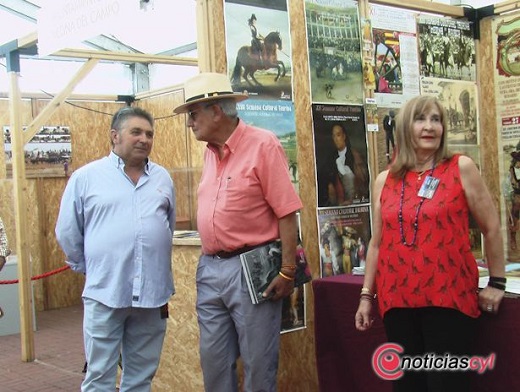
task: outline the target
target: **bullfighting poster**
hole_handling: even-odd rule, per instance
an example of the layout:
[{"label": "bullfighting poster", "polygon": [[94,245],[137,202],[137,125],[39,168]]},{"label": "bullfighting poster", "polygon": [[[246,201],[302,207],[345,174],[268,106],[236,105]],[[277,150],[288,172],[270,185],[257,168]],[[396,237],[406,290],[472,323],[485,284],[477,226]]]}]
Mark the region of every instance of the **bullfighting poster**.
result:
[{"label": "bullfighting poster", "polygon": [[412,11],[377,5],[371,5],[371,16],[375,78],[375,96],[380,107],[399,107],[410,98],[419,95],[419,77],[417,53],[416,22],[415,18],[416,13]]},{"label": "bullfighting poster", "polygon": [[[307,326],[306,304],[307,296],[307,286],[311,283],[307,283],[294,288],[294,290],[290,296],[283,299],[282,312],[282,318],[281,333],[284,333],[306,328]],[[306,255],[303,249],[301,234],[301,216],[299,212],[297,213],[298,231],[298,237],[297,254],[301,254],[299,260],[304,260],[307,264],[307,268],[309,268],[309,260],[306,260]]]},{"label": "bullfighting poster", "polygon": [[435,95],[445,108],[447,113],[447,120],[448,142],[450,146],[455,145],[479,145],[478,108],[478,100],[477,87],[475,82],[467,81],[461,81],[433,78],[423,78],[421,81],[421,95]]},{"label": "bullfighting poster", "polygon": [[369,205],[337,208],[318,209],[318,216],[319,239],[320,259],[320,270],[321,277],[352,273],[363,274],[366,260],[366,254],[368,243],[371,237],[370,218],[370,209]]},{"label": "bullfighting poster", "polygon": [[250,125],[269,130],[276,134],[287,156],[291,180],[295,186],[298,192],[299,177],[298,172],[296,132],[294,113],[294,106],[292,102],[282,101],[267,101],[258,99],[256,100],[247,100],[237,103],[237,108],[240,118]]},{"label": "bullfighting poster", "polygon": [[471,22],[443,17],[421,16],[417,18],[418,27],[420,68],[422,76],[461,80],[476,81],[475,49],[475,42],[473,36],[473,26]]},{"label": "bullfighting poster", "polygon": [[368,152],[364,118],[363,107],[351,105],[336,105],[314,104],[312,108],[317,182],[317,189],[318,207],[327,207],[346,206],[352,204],[365,204],[370,202],[370,179],[367,160]]},{"label": "bullfighting poster", "polygon": [[361,54],[360,26],[357,2],[346,0],[314,0],[305,2],[305,11],[309,57],[309,65],[312,102],[363,104],[363,84]]},{"label": "bullfighting poster", "polygon": [[493,51],[495,68],[494,75],[497,127],[499,134],[500,157],[499,164],[502,187],[501,207],[502,221],[505,225],[505,242],[507,246],[507,261],[520,262],[520,147],[520,16],[516,14],[497,17],[492,21],[492,30],[495,34],[493,38]]},{"label": "bullfighting poster", "polygon": [[292,100],[292,68],[289,20],[286,0],[265,0],[261,1],[225,0],[224,7],[226,44],[228,72],[234,92],[247,92],[250,98],[268,100]]}]

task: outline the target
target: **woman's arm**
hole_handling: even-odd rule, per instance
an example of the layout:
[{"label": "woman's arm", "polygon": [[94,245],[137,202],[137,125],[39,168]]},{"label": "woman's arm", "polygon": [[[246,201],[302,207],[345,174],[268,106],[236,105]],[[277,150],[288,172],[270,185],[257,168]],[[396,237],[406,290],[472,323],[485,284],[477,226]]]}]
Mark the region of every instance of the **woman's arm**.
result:
[{"label": "woman's arm", "polygon": [[[474,162],[469,157],[463,156],[459,156],[459,167],[462,184],[471,214],[475,219],[484,237],[484,246],[490,277],[504,278],[505,274],[505,261],[502,236],[499,218],[495,205],[489,192]],[[494,313],[497,311],[505,291],[488,286],[479,293],[479,303],[482,309],[487,311],[488,305],[492,305]]]},{"label": "woman's arm", "polygon": [[[375,293],[375,278],[377,270],[379,247],[381,236],[382,225],[380,196],[388,175],[387,169],[379,174],[375,182],[372,200],[373,211],[372,230],[372,236],[369,242],[366,259],[363,288],[368,289],[371,293]],[[372,325],[372,301],[365,299],[361,299],[358,309],[355,316],[355,320],[356,328],[361,331],[369,329]]]}]

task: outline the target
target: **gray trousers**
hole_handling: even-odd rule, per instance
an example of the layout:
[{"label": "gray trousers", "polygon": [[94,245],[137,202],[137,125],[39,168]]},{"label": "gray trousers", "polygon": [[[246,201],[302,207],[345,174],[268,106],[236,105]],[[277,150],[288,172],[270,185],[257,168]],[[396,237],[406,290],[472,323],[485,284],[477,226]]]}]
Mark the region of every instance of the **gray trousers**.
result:
[{"label": "gray trousers", "polygon": [[118,361],[121,352],[123,370],[119,392],[149,392],[151,388],[151,383],[158,366],[166,330],[166,319],[161,319],[160,309],[128,308],[116,309],[108,307],[92,299],[83,298],[84,308],[84,320],[83,325],[85,352],[88,364],[87,373],[81,387],[82,392],[115,391]]},{"label": "gray trousers", "polygon": [[200,332],[200,355],[206,392],[233,392],[238,391],[236,368],[236,360],[241,357],[244,369],[244,392],[275,392],[276,388],[281,321],[282,300],[275,302],[269,301],[256,305],[252,304],[242,270],[239,256],[228,259],[221,259],[203,254],[200,258],[196,276],[197,286],[197,309]]}]

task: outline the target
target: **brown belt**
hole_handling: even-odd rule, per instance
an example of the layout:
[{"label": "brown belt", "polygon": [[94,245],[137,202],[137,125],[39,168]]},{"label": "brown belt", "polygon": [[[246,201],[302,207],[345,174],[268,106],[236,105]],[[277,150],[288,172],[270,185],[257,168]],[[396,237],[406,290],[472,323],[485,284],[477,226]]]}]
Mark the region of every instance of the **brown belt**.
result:
[{"label": "brown belt", "polygon": [[220,259],[227,259],[238,256],[241,254],[249,251],[267,244],[270,242],[265,243],[251,246],[245,246],[241,248],[231,251],[219,251],[210,256],[216,257]]}]

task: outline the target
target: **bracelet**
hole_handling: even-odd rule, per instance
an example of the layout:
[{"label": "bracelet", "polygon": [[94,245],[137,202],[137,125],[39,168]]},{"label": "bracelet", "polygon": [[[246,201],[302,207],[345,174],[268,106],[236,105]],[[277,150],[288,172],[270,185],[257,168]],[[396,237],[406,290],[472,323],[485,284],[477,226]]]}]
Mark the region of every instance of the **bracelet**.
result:
[{"label": "bracelet", "polygon": [[490,276],[489,279],[490,282],[496,282],[505,284],[507,280],[505,277],[498,277]]},{"label": "bracelet", "polygon": [[362,294],[360,297],[360,301],[363,300],[365,300],[371,302],[373,301],[374,297],[367,294]]},{"label": "bracelet", "polygon": [[361,294],[366,294],[373,295],[372,291],[367,287],[362,287],[361,292]]},{"label": "bracelet", "polygon": [[500,290],[505,291],[506,285],[505,287],[505,283],[501,283],[493,281],[490,280],[487,285],[490,287],[492,287]]},{"label": "bracelet", "polygon": [[296,265],[292,264],[282,264],[280,269],[287,268],[291,270],[296,270]]},{"label": "bracelet", "polygon": [[286,275],[280,271],[278,274],[283,278],[286,280],[290,281],[294,281],[295,279],[294,277],[290,277]]}]

